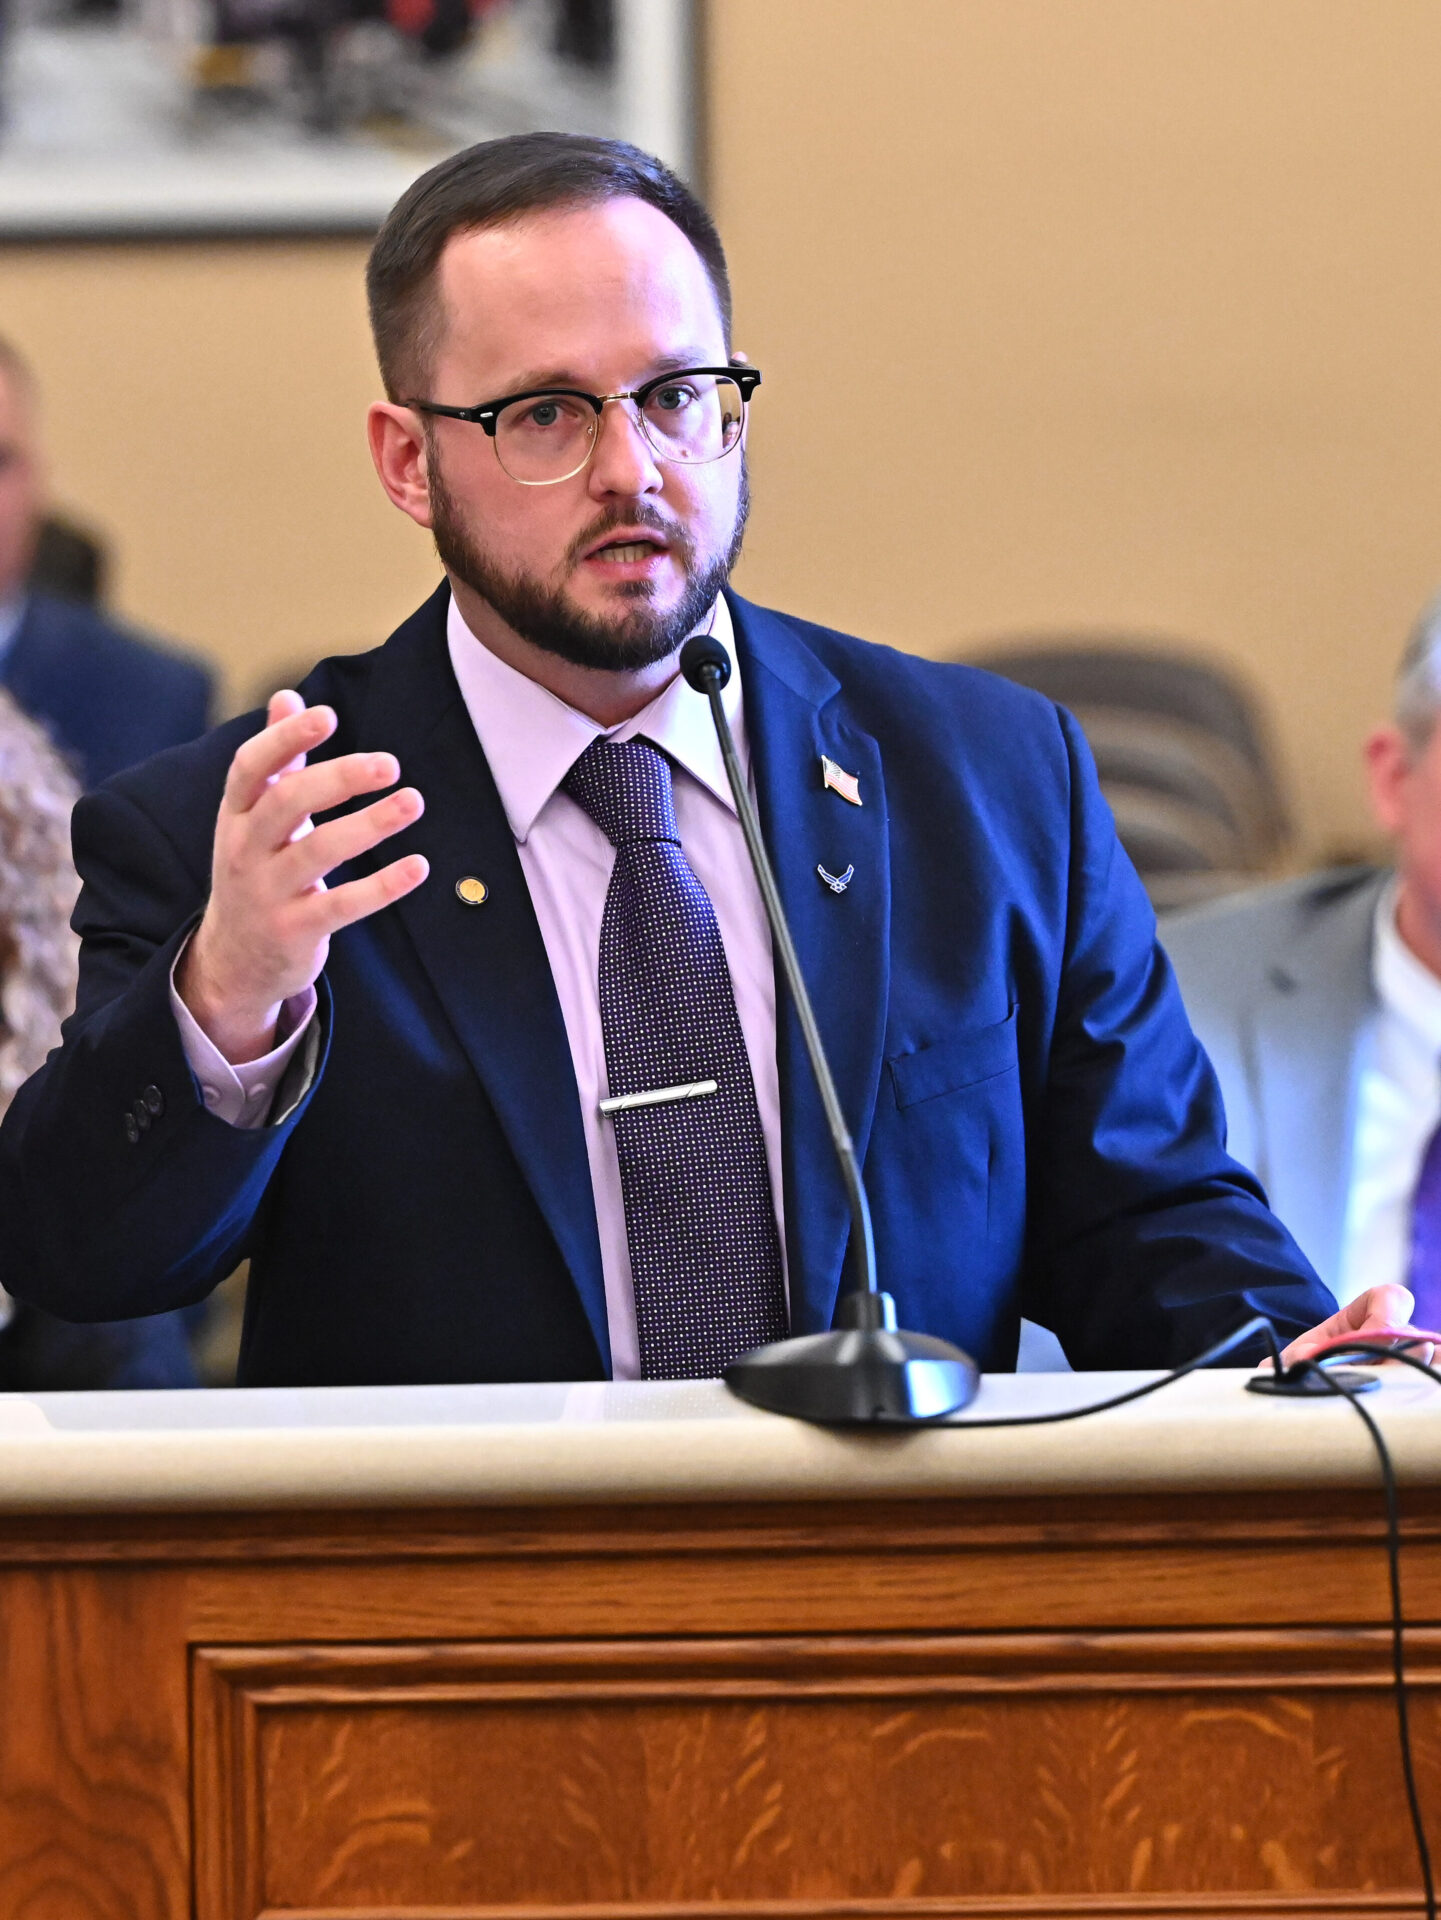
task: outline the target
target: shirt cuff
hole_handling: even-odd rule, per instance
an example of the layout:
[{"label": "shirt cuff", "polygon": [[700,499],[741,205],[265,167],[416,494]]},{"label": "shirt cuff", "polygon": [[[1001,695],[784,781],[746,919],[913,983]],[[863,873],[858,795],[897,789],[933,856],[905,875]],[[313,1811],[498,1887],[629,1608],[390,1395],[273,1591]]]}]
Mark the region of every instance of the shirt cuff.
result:
[{"label": "shirt cuff", "polygon": [[[277,1028],[278,1044],[262,1058],[236,1066],[226,1061],[196,1021],[176,990],[174,966],[170,978],[170,1002],[190,1068],[195,1077],[206,1109],[230,1125],[247,1131],[267,1125],[277,1092],[295,1054],[312,1027],[318,1000],[314,985],[284,1002]],[[293,1111],[294,1097],[287,1103]]]}]

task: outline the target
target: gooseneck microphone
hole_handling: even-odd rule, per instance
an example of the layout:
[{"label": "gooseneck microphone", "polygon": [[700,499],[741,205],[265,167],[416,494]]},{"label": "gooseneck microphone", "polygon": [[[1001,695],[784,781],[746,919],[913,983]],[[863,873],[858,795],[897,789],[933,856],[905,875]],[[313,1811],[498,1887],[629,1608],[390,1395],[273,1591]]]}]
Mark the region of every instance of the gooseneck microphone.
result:
[{"label": "gooseneck microphone", "polygon": [[731,660],[723,644],[712,635],[695,635],[682,646],[679,665],[687,684],[708,698],[726,773],[786,984],[796,1012],[848,1200],[852,1220],[846,1278],[832,1332],[780,1340],[741,1356],[725,1370],[725,1382],[740,1398],[768,1410],[826,1424],[915,1424],[963,1408],[975,1395],[979,1376],[974,1362],[959,1349],[937,1338],[898,1330],[892,1297],[878,1288],[870,1212],[857,1154],[842,1110],[770,862],[721,698],[731,674]]}]

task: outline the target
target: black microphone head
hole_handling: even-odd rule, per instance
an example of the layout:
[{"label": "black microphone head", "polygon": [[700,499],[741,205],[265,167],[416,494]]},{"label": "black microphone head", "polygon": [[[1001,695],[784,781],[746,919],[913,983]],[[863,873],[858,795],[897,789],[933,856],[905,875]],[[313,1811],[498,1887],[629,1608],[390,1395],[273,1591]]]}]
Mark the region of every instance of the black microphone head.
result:
[{"label": "black microphone head", "polygon": [[712,686],[719,690],[727,686],[731,673],[731,661],[725,646],[711,634],[696,634],[686,641],[680,652],[679,663],[681,672],[689,685],[698,692],[708,693]]}]

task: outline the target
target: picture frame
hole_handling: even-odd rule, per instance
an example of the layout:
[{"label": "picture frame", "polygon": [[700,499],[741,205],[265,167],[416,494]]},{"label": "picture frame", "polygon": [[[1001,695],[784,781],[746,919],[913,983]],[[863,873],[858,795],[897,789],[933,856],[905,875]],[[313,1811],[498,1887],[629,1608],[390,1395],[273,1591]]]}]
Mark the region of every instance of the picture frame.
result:
[{"label": "picture frame", "polygon": [[540,127],[628,138],[690,178],[696,165],[698,0],[9,0],[0,27],[0,241],[364,235],[373,232],[406,185],[446,154],[478,140]]}]

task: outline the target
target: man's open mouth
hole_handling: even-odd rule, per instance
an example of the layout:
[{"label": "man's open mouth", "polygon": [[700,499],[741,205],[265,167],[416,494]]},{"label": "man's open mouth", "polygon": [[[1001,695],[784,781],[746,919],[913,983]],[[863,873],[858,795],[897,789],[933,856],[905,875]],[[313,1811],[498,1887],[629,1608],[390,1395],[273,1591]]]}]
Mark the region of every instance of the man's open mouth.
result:
[{"label": "man's open mouth", "polygon": [[629,564],[642,562],[665,553],[668,549],[667,544],[658,537],[652,536],[615,538],[591,550],[585,558],[607,564]]}]

